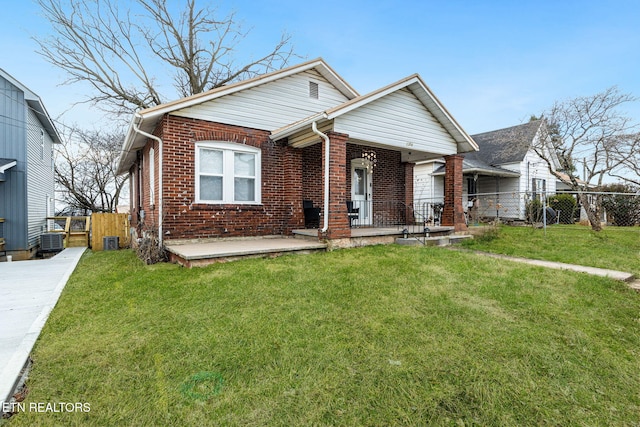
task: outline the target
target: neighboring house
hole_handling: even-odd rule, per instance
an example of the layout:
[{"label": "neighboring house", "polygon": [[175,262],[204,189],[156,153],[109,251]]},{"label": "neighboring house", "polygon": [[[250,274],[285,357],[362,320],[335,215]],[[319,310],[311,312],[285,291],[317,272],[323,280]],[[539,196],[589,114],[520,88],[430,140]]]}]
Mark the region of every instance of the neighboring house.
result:
[{"label": "neighboring house", "polygon": [[[465,210],[472,207],[474,201],[484,203],[482,216],[499,216],[503,218],[522,219],[526,217],[526,203],[533,199],[539,199],[542,194],[554,194],[556,190],[556,178],[551,172],[546,161],[536,154],[533,148],[547,134],[541,131],[544,121],[538,120],[520,125],[471,136],[477,144],[480,150],[466,154],[463,161],[463,173],[464,177],[463,200]],[[442,189],[444,184],[446,169],[441,160],[433,160],[415,166],[415,199],[442,199]],[[556,161],[553,168],[557,167]]]},{"label": "neighboring house", "polygon": [[40,98],[26,87],[0,68],[0,218],[4,220],[0,225],[0,238],[4,238],[4,251],[15,259],[28,259],[35,255],[40,243],[40,236],[47,228],[46,217],[54,215],[54,191],[53,144],[60,143],[60,137]]},{"label": "neighboring house", "polygon": [[[417,74],[362,96],[320,58],[291,67],[138,112],[134,116],[123,146],[118,171],[130,175],[132,224],[141,232],[157,229],[161,241],[229,237],[291,235],[293,230],[305,228],[305,211],[321,211],[315,225],[319,239],[339,240],[351,238],[355,207],[358,226],[379,226],[390,220],[414,221],[405,215],[413,206],[413,166],[416,161],[444,157],[450,166],[451,183],[461,183],[462,153],[477,150],[476,145],[446,110]],[[459,185],[447,195],[447,218],[444,222],[460,229],[465,227]]]}]

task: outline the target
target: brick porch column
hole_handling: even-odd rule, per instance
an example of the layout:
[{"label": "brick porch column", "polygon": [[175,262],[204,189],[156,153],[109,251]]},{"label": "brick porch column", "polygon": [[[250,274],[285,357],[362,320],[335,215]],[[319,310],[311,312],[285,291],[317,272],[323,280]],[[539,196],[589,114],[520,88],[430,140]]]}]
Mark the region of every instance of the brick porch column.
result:
[{"label": "brick porch column", "polygon": [[467,229],[464,216],[464,210],[462,205],[463,183],[463,174],[462,172],[464,155],[456,155],[445,156],[445,179],[444,188],[445,192],[444,207],[442,218],[442,226],[454,226],[455,231],[463,231]]},{"label": "brick porch column", "polygon": [[[330,143],[329,166],[330,170],[329,177],[329,208],[323,206],[323,215],[328,215],[329,221],[327,232],[322,236],[321,230],[324,222],[324,216],[321,218],[320,227],[318,234],[320,239],[332,239],[349,238],[351,235],[347,213],[346,203],[347,197],[347,179],[346,150],[346,143],[349,137],[345,134],[330,131],[325,133],[329,137]],[[322,145],[323,198],[324,193],[325,147],[325,143],[323,140]]]},{"label": "brick porch column", "polygon": [[413,192],[414,178],[414,163],[403,163],[404,169],[404,197],[403,201],[407,208],[405,211],[407,216],[408,217],[404,219],[406,224],[414,224],[415,219],[412,215],[413,213],[414,191]]}]

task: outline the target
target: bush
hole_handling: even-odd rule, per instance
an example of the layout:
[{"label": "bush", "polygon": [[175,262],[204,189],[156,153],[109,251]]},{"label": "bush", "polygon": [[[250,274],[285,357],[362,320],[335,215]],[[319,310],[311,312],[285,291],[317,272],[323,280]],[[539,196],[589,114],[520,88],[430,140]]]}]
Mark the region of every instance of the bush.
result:
[{"label": "bush", "polygon": [[543,221],[543,206],[540,200],[535,199],[526,203],[526,219],[528,223],[537,223]]},{"label": "bush", "polygon": [[552,196],[549,200],[549,206],[556,211],[560,211],[560,215],[559,222],[563,224],[573,224],[575,221],[575,213],[577,208],[577,204],[576,200],[574,196],[570,194],[560,194]]},{"label": "bush", "polygon": [[607,194],[602,197],[602,206],[605,210],[607,215],[608,221],[614,225],[619,226],[633,226],[640,223],[640,196],[634,193],[638,190],[629,185],[619,184],[611,184],[601,188],[601,191],[616,194]]},{"label": "bush", "polygon": [[139,258],[148,265],[155,264],[161,262],[166,262],[168,259],[167,254],[163,247],[159,243],[157,229],[151,229],[151,230],[143,232],[143,237],[137,241],[136,253]]}]

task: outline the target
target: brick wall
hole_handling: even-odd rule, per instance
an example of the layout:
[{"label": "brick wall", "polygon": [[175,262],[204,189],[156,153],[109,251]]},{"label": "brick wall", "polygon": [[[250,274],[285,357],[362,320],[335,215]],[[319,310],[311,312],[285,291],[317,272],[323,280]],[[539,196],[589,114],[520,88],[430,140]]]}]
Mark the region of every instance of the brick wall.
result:
[{"label": "brick wall", "polygon": [[[349,198],[346,181],[349,175],[345,160],[348,135],[335,132],[327,132],[326,135],[330,138],[329,155],[329,186],[330,190],[329,197],[329,228],[325,237],[329,239],[337,239],[349,237],[351,235],[347,213],[347,209],[345,201]],[[322,158],[323,166],[323,172],[322,176],[324,182],[324,164],[326,161],[324,154],[325,141],[322,142],[323,154]]]},{"label": "brick wall", "polygon": [[302,162],[303,166],[302,173],[303,200],[312,200],[315,206],[322,207],[324,195],[323,191],[323,172],[322,165],[323,149],[322,144],[315,144],[302,149]]},{"label": "brick wall", "polygon": [[[161,120],[154,133],[163,139],[163,228],[165,240],[181,239],[273,235],[289,235],[293,229],[305,227],[302,200],[312,200],[315,206],[323,208],[323,148],[321,143],[300,150],[270,141],[268,131],[259,130],[167,115]],[[235,205],[195,203],[195,144],[201,141],[222,141],[249,145],[261,149],[262,164],[261,177],[262,205]],[[408,203],[412,198],[412,165],[403,163],[399,152],[347,143],[347,135],[329,132],[332,139],[331,168],[332,195],[331,202],[332,222],[334,226],[333,237],[338,238],[348,234],[348,221],[344,201],[351,198],[350,159],[362,157],[363,151],[375,151],[376,164],[373,170],[374,196],[376,200],[398,201]],[[142,151],[142,207],[146,214],[144,226],[158,226],[158,206],[151,205],[148,188],[149,170],[149,151],[152,146],[156,152],[155,182],[157,204],[160,172],[158,163],[159,155],[158,143],[150,140]],[[132,225],[137,225],[136,201],[132,199]],[[140,164],[136,163],[130,171],[134,173]],[[137,194],[137,187],[131,194]]]},{"label": "brick wall", "polygon": [[[265,131],[166,115],[156,129],[156,134],[163,138],[163,228],[165,240],[202,238],[272,235],[290,234],[293,228],[303,228],[304,220],[302,210],[302,151],[276,144],[268,139],[269,132]],[[262,205],[232,205],[195,203],[195,144],[201,141],[221,141],[242,144],[260,148],[262,160],[261,181]],[[147,216],[145,223],[149,224],[154,218],[157,222],[157,209],[151,209],[147,190],[142,207],[156,217]],[[143,161],[144,176],[148,179],[148,169]],[[151,143],[143,150],[146,160]],[[156,181],[159,181],[159,170],[156,166]],[[156,145],[155,150],[158,158],[158,149]]]},{"label": "brick wall", "polygon": [[463,175],[462,171],[463,163],[463,155],[451,155],[445,157],[445,175],[444,192],[445,194],[444,207],[442,215],[442,225],[449,226],[454,226],[455,231],[462,231],[467,229],[464,216],[464,209],[462,205],[463,185]]}]

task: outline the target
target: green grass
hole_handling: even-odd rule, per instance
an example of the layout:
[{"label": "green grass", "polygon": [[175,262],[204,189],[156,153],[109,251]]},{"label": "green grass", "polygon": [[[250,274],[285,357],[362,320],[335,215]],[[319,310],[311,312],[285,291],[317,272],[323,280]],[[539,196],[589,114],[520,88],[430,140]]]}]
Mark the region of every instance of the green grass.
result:
[{"label": "green grass", "polygon": [[528,227],[519,227],[501,226],[495,234],[489,234],[488,238],[478,238],[464,242],[464,246],[470,249],[497,253],[528,258],[562,262],[581,265],[610,269],[633,273],[636,277],[640,277],[640,227],[606,227],[600,232],[592,232],[589,227],[574,225],[552,225],[545,230]]},{"label": "green grass", "polygon": [[378,246],[318,254],[242,261],[189,270],[172,265],[143,266],[129,251],[85,253],[35,347],[27,404],[42,402],[89,402],[90,413],[20,413],[11,419],[10,426],[65,425],[229,425],[234,426],[379,425],[637,425],[640,417],[640,296],[623,284],[607,279],[498,261],[473,254],[426,247]]}]

